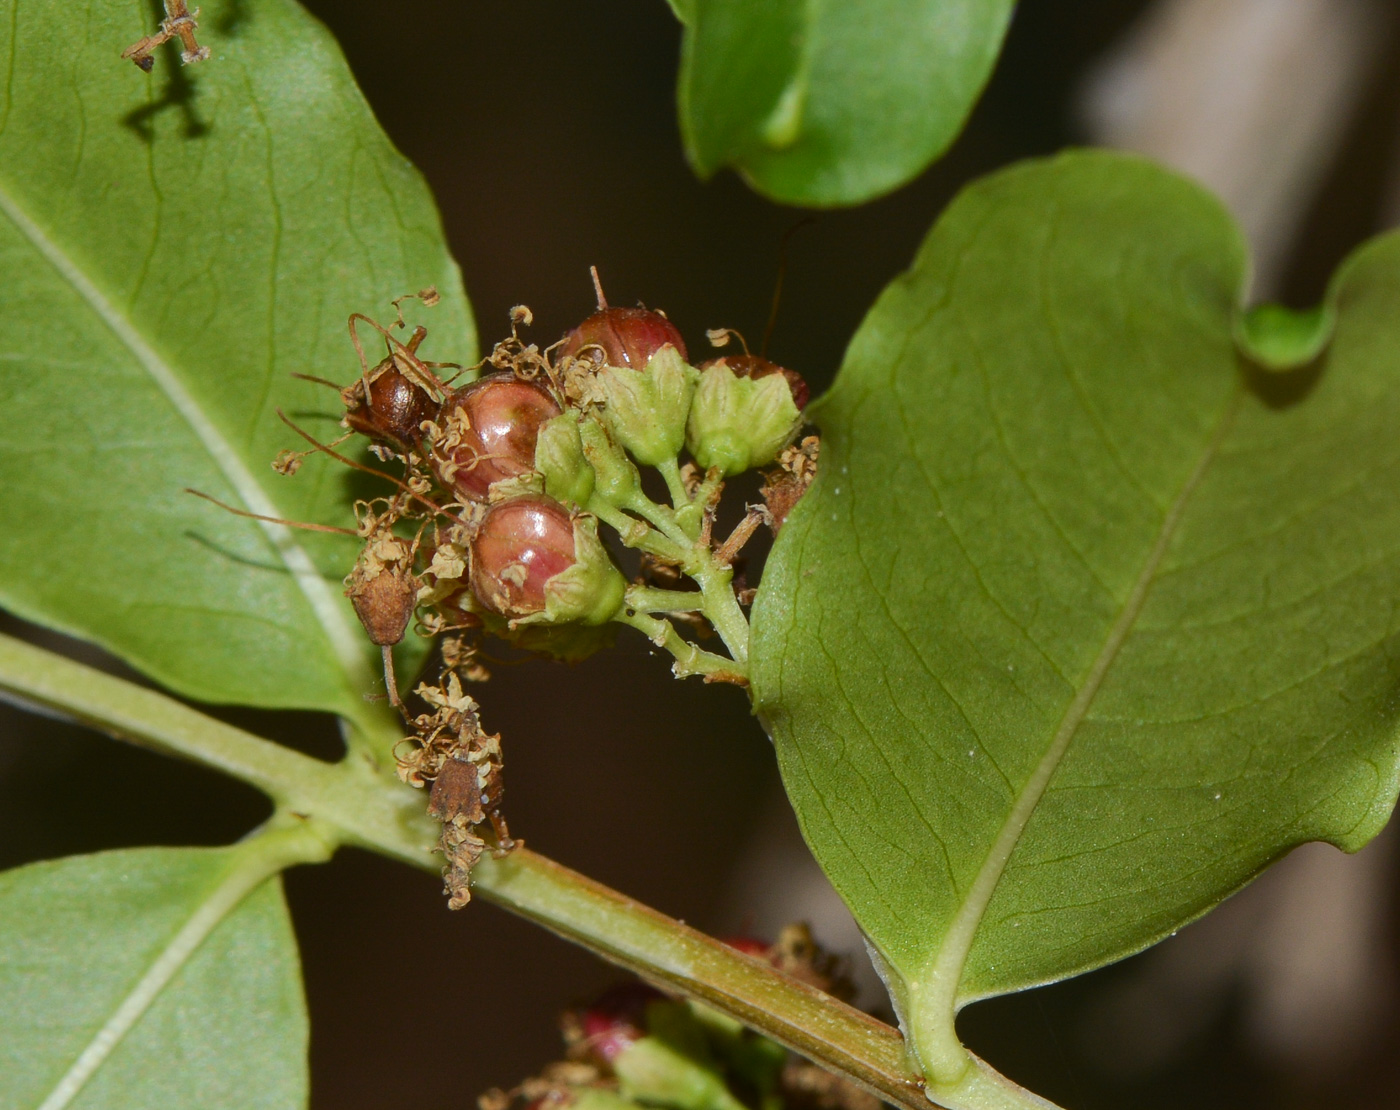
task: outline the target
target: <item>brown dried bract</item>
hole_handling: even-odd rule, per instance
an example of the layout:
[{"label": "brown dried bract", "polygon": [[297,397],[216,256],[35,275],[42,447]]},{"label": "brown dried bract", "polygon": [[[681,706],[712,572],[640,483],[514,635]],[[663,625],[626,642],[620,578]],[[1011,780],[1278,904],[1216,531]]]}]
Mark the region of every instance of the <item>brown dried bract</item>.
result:
[{"label": "brown dried bract", "polygon": [[183,64],[193,64],[211,57],[209,48],[200,46],[195,37],[200,12],[197,7],[193,13],[188,12],[187,0],[165,0],[166,16],[156,34],[144,37],[124,50],[120,56],[124,59],[130,59],[143,71],[149,73],[153,68],[155,50],[177,36],[184,47],[180,57]]},{"label": "brown dried bract", "polygon": [[778,468],[765,474],[765,485],[760,492],[771,515],[770,525],[775,536],[792,510],[815,478],[820,448],[820,438],[814,435],[805,437],[797,444],[784,450],[778,461]]},{"label": "brown dried bract", "polygon": [[846,972],[843,960],[838,956],[827,952],[817,944],[806,922],[796,922],[783,927],[776,942],[769,951],[768,960],[781,971],[840,999],[849,1001],[854,993],[854,987]]},{"label": "brown dried bract", "polygon": [[378,531],[368,539],[351,573],[345,581],[346,592],[372,643],[378,646],[393,646],[401,641],[414,612],[419,584],[413,572],[414,545],[396,536],[386,528]]},{"label": "brown dried bract", "polygon": [[576,1102],[576,1091],[581,1088],[596,1087],[611,1091],[616,1091],[616,1082],[605,1079],[595,1066],[577,1061],[564,1060],[549,1063],[539,1075],[528,1078],[509,1091],[493,1087],[478,1097],[477,1103],[479,1110],[506,1110],[515,1105],[537,1107],[541,1110],[560,1110]]},{"label": "brown dried bract", "polygon": [[432,782],[428,813],[443,826],[439,846],[447,861],[443,876],[450,909],[460,909],[470,901],[470,874],[473,866],[488,849],[497,854],[507,853],[518,844],[510,835],[501,809],[504,793],[500,736],[486,734],[480,725],[478,704],[463,692],[458,676],[449,670],[441,686],[420,685],[416,691],[433,709],[411,721],[415,732],[396,753],[398,775],[403,782],[421,788]]}]

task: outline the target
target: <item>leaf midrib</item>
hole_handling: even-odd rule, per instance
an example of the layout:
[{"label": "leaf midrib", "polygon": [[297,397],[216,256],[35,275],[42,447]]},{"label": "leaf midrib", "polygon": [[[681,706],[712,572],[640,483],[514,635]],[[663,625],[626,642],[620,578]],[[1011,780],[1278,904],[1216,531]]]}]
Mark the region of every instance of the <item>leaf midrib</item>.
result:
[{"label": "leaf midrib", "polygon": [[[0,179],[0,210],[133,356],[175,408],[251,513],[267,516],[283,515],[229,442],[208,417],[184,385],[177,371],[148,344],[134,324],[105,297],[97,285],[23,209],[4,181]],[[368,689],[373,681],[361,649],[362,638],[355,631],[338,601],[289,527],[268,521],[257,522],[306,599],[352,685]]]},{"label": "leaf midrib", "polygon": [[[1143,567],[1080,688],[1067,709],[1043,757],[1020,792],[970,887],[949,924],[938,952],[917,981],[925,987],[918,1005],[914,1033],[916,1042],[925,1039],[920,1035],[936,1028],[931,1049],[940,1043],[959,1046],[952,1029],[965,964],[983,917],[1013,851],[1092,704],[1103,681],[1142,610],[1158,570],[1192,496],[1217,455],[1244,397],[1243,386],[1237,386],[1194,468],[1168,510]],[[936,1068],[935,1060],[924,1059],[927,1066]]]}]

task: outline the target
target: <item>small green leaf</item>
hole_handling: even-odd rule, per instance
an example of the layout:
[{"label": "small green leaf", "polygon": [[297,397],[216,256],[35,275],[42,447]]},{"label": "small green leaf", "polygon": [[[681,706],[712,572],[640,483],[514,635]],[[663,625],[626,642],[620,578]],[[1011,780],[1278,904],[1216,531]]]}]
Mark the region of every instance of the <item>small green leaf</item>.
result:
[{"label": "small green leaf", "polygon": [[822,207],[858,204],[888,192],[911,180],[948,147],[961,129],[992,70],[1010,17],[1013,0],[878,0],[854,4],[825,0],[781,0],[758,4],[745,0],[690,0],[676,11],[686,26],[678,94],[681,128],[689,158],[698,175],[707,178],[726,165],[735,167],[757,191],[779,202]]},{"label": "small green leaf", "polygon": [[26,618],[96,641],[175,690],[201,699],[326,709],[363,718],[366,692],[382,688],[374,652],[340,594],[357,546],[353,540],[265,527],[184,494],[186,486],[269,516],[352,526],[348,471],[318,455],[289,479],[269,467],[279,449],[307,446],[277,419],[278,408],[325,441],[337,436],[341,402],[332,390],[290,377],[300,372],[345,382],[359,372],[345,320],[355,310],[393,319],[388,299],[436,284],[443,303],[418,315],[431,328],[426,356],[471,362],[475,343],[464,295],[427,188],[378,128],[326,30],[289,0],[215,0],[202,4],[199,35],[214,56],[182,68],[173,46],[158,52],[149,77],[118,56],[125,46],[154,29],[148,2],[0,0],[0,265],[6,280],[0,307],[0,521],[0,602]]},{"label": "small green leaf", "polygon": [[1276,304],[1259,304],[1236,318],[1235,338],[1241,352],[1249,359],[1265,369],[1276,371],[1294,370],[1307,365],[1319,357],[1330,340],[1336,321],[1335,308],[1329,302],[1309,310],[1298,311]]},{"label": "small green leaf", "polygon": [[824,441],[818,481],[782,531],[754,609],[753,684],[807,839],[885,962],[904,1021],[940,1098],[970,1072],[952,1024],[962,1004],[1081,972],[1140,950],[1205,911],[1298,843],[1318,838],[1355,851],[1383,826],[1397,796],[1400,612],[1400,236],[1364,247],[1337,278],[1337,326],[1319,375],[1249,375],[1239,362],[1231,332],[1247,269],[1241,235],[1218,203],[1197,187],[1136,158],[1080,152],[1014,168],[969,187],[935,226],[911,270],[884,292],[851,345],[835,388],[814,410]]},{"label": "small green leaf", "polygon": [[[295,940],[278,879],[265,881],[214,928],[123,1033],[115,1018],[192,918],[228,880],[240,856],[240,849],[143,849],[110,852],[30,865],[0,875],[0,1041],[0,1105],[11,1107],[69,1106],[77,1110],[200,1107],[300,1108],[306,1105],[308,1025]],[[74,1087],[78,1071],[87,1079]]]}]

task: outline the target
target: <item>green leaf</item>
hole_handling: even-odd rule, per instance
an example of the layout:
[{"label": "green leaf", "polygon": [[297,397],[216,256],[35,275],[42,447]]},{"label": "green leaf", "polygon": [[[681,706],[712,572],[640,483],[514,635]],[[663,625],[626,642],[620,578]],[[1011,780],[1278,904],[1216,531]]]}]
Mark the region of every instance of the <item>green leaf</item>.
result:
[{"label": "green leaf", "polygon": [[778,202],[823,207],[860,204],[906,184],[944,151],[961,130],[995,63],[1010,17],[1013,0],[878,0],[856,4],[827,0],[780,0],[764,4],[743,0],[692,0],[675,11],[686,11],[678,101],[682,134],[694,171],[707,178],[728,164],[738,170],[757,191]]},{"label": "green leaf", "polygon": [[202,5],[199,34],[213,58],[182,69],[172,46],[158,53],[149,77],[118,54],[152,28],[148,2],[0,0],[0,264],[7,288],[0,302],[0,521],[0,603],[31,620],[97,641],[165,684],[203,700],[317,708],[364,717],[364,693],[381,688],[376,656],[343,598],[340,580],[354,563],[355,541],[258,525],[181,492],[187,486],[267,515],[351,526],[349,471],[322,457],[309,458],[298,475],[285,479],[269,467],[279,449],[304,445],[275,415],[279,407],[322,439],[334,438],[342,405],[332,390],[290,377],[295,371],[347,382],[359,371],[345,321],[354,310],[392,319],[390,298],[436,284],[444,300],[418,316],[431,328],[426,357],[471,362],[475,342],[458,271],[446,253],[439,220],[423,181],[382,135],[326,30],[288,0],[216,0]]},{"label": "green leaf", "polygon": [[[225,1106],[296,1108],[306,1105],[308,1025],[295,940],[278,879],[263,882],[216,925],[132,1023],[120,1019],[151,984],[150,971],[174,948],[191,919],[237,880],[240,849],[155,849],[110,852],[35,864],[0,874],[0,1015],[0,1106],[83,1110]],[[87,1081],[74,1088],[78,1062]]]},{"label": "green leaf", "polygon": [[955,1083],[968,1062],[953,1033],[953,1013],[967,1002],[1082,972],[1144,948],[1208,909],[1295,845],[1318,838],[1355,851],[1383,826],[1396,798],[1400,649],[1400,237],[1364,247],[1336,280],[1337,325],[1320,374],[1262,375],[1239,362],[1231,336],[1247,268],[1241,235],[1218,203],[1194,185],[1130,156],[1079,152],[1014,168],[969,187],[935,226],[912,268],[882,295],[853,342],[833,391],[814,409],[824,437],[819,477],[776,543],[754,611],[753,684],[807,839],[885,962],[902,1015],[935,1085]]},{"label": "green leaf", "polygon": [[1329,302],[1306,311],[1297,311],[1278,304],[1267,303],[1258,305],[1236,318],[1235,339],[1243,355],[1264,369],[1279,371],[1293,370],[1305,366],[1318,358],[1330,340],[1335,324],[1335,306]]}]

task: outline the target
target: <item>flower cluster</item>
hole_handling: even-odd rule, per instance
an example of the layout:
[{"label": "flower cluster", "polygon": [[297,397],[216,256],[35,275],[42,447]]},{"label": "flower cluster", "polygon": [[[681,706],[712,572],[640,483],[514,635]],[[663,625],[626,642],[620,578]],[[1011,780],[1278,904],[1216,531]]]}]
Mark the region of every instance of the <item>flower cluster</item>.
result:
[{"label": "flower cluster", "polygon": [[[748,625],[743,608],[753,591],[735,591],[734,561],[762,523],[776,531],[815,473],[817,440],[797,442],[809,390],[799,374],[747,353],[691,364],[682,335],[662,312],[609,306],[599,290],[599,310],[543,352],[518,334],[532,320],[528,308],[513,309],[511,332],[463,385],[445,374],[460,367],[421,359],[422,326],[402,339],[403,316],[389,329],[357,313],[349,322],[362,374],[341,391],[348,433],[367,436],[396,492],[358,506],[363,549],[345,589],[372,642],[383,648],[389,698],[399,706],[390,653],[415,618],[424,635],[450,634],[454,661],[441,685],[418,687],[433,712],[408,720],[415,732],[399,774],[417,786],[433,782],[454,901],[464,901],[469,867],[484,849],[510,846],[499,817],[500,745],[487,743],[476,724],[475,704],[454,682],[484,677],[473,644],[488,633],[526,650],[577,660],[606,643],[617,624],[633,626],[675,657],[675,674],[747,685]],[[748,506],[741,524],[722,541],[712,534],[726,479],[755,468],[767,468],[761,505]],[[371,367],[356,329],[373,327],[385,341],[386,356]],[[462,795],[469,765],[477,777],[469,789],[496,801],[449,806],[437,794]],[[613,556],[622,547],[640,552],[642,572],[629,583]],[[669,495],[665,504],[645,493],[642,468],[653,468]],[[676,624],[720,639],[726,652],[704,650]],[[275,465],[293,473],[300,456],[286,453]],[[733,333],[716,330],[709,339],[723,347]]]}]

